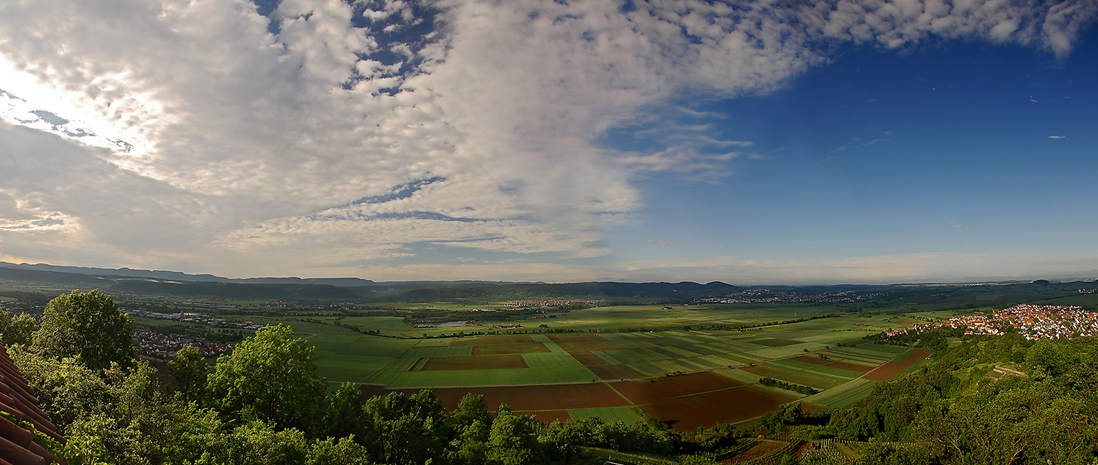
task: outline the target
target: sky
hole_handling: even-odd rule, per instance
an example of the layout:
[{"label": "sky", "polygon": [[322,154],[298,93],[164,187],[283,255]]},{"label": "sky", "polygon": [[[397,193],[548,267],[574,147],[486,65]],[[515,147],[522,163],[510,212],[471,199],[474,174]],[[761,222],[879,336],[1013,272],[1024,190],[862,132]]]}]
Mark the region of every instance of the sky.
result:
[{"label": "sky", "polygon": [[742,285],[993,281],[1098,277],[1098,15],[1098,1],[875,0],[781,1],[381,0],[14,0],[0,2],[0,261],[209,273],[225,276],[357,277],[374,280],[607,281],[718,281]]}]

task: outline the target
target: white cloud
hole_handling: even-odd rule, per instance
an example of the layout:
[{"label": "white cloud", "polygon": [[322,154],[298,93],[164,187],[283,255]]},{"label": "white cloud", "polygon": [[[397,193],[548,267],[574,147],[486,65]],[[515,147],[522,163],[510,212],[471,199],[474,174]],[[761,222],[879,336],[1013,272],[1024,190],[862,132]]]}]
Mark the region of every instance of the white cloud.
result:
[{"label": "white cloud", "polygon": [[[713,98],[772,91],[808,68],[826,61],[821,44],[838,39],[897,49],[932,35],[1035,45],[1065,56],[1083,25],[1093,21],[1098,6],[1082,0],[1033,9],[1007,2],[831,1],[791,10],[769,1],[728,5],[703,1],[635,2],[636,10],[625,14],[615,2],[529,0],[504,2],[448,0],[427,7],[389,0],[363,15],[384,26],[375,31],[351,26],[356,6],[339,0],[284,0],[272,15],[281,29],[276,36],[252,3],[242,0],[119,0],[107,3],[74,0],[0,3],[0,87],[28,101],[0,108],[0,173],[0,255],[78,264],[137,265],[238,274],[296,274],[298,269],[322,270],[340,263],[368,263],[407,257],[409,244],[432,243],[452,248],[578,259],[608,255],[602,232],[642,206],[637,177],[658,172],[711,181],[727,175],[749,141],[709,134],[705,124],[679,128],[666,149],[644,153],[601,149],[595,142],[610,130],[645,120],[649,110],[685,95]],[[355,200],[383,195],[408,182],[436,179],[408,196],[355,204]],[[436,30],[407,43],[381,40],[405,35],[434,20]],[[678,107],[680,117],[714,119],[722,116]],[[96,136],[71,136],[77,126]],[[52,116],[71,121],[71,126],[50,123]]]}]

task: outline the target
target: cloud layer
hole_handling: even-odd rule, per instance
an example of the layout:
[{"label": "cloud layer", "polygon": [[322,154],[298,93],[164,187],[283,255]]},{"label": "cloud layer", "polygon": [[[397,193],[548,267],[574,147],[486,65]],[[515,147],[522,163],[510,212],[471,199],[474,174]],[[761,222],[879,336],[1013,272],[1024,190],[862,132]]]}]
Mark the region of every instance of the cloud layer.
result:
[{"label": "cloud layer", "polygon": [[[700,126],[671,129],[664,150],[640,153],[607,148],[597,142],[613,129],[672,117],[652,109],[676,103],[769,92],[810,67],[825,64],[836,45],[852,43],[899,50],[927,40],[963,38],[1024,45],[1066,56],[1080,30],[1094,21],[1098,6],[1089,0],[1033,5],[1015,2],[865,1],[810,2],[792,9],[770,2],[648,1],[400,1],[284,0],[266,16],[244,0],[114,0],[110,2],[16,0],[0,5],[0,63],[0,90],[0,173],[0,258],[90,265],[143,266],[238,275],[319,275],[382,272],[387,264],[410,263],[420,245],[509,255],[526,265],[588,260],[611,253],[603,231],[635,214],[644,199],[636,180],[654,172],[710,180],[721,178],[752,143],[717,139]],[[485,258],[482,270],[455,263],[434,263],[433,274],[452,279],[459,266],[481,278],[504,279]],[[541,265],[550,280],[571,280],[563,266]]]}]

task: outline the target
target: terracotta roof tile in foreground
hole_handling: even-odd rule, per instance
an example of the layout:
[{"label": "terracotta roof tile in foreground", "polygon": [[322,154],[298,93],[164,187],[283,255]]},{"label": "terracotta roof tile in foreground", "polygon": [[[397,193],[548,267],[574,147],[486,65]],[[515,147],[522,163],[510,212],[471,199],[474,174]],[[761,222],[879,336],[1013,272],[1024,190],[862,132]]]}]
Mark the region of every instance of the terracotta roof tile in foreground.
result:
[{"label": "terracotta roof tile in foreground", "polygon": [[0,411],[5,412],[0,417],[0,465],[44,465],[52,463],[66,463],[51,452],[34,441],[34,435],[29,426],[63,444],[67,441],[56,432],[57,428],[47,418],[45,414],[38,406],[39,402],[25,378],[15,365],[4,345],[0,342]]}]

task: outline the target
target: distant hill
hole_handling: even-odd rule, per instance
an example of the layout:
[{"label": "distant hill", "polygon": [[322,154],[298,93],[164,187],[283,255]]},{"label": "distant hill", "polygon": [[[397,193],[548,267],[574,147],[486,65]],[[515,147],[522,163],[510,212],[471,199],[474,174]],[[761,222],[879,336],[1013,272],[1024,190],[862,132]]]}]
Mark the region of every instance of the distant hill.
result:
[{"label": "distant hill", "polygon": [[359,278],[309,278],[287,277],[267,277],[238,279],[221,277],[208,274],[201,274],[193,275],[180,272],[156,270],[138,270],[127,268],[112,269],[87,267],[61,266],[42,264],[16,264],[5,262],[0,262],[0,269],[4,268],[99,276],[146,278],[158,280],[188,282],[238,283],[271,284],[320,284],[338,286],[364,286],[376,284],[372,281]]},{"label": "distant hill", "polygon": [[684,302],[702,297],[725,295],[736,290],[735,286],[717,282],[701,284],[691,282],[669,283],[633,283],[599,282],[558,284],[469,281],[452,281],[378,282],[357,278],[279,278],[273,277],[234,279],[205,274],[195,275],[170,271],[91,268],[37,264],[16,264],[0,262],[0,280],[22,283],[31,283],[58,289],[100,289],[104,291],[145,295],[173,296],[191,299],[255,299],[297,301],[456,301],[473,302],[523,300],[582,300]]},{"label": "distant hill", "polygon": [[642,283],[588,282],[557,284],[533,283],[487,285],[481,284],[444,284],[414,288],[400,294],[400,300],[427,302],[447,301],[510,300],[514,301],[527,300],[583,300],[685,302],[702,297],[719,296],[734,292],[737,287],[723,283],[716,282],[704,284],[690,282],[672,283]]}]

